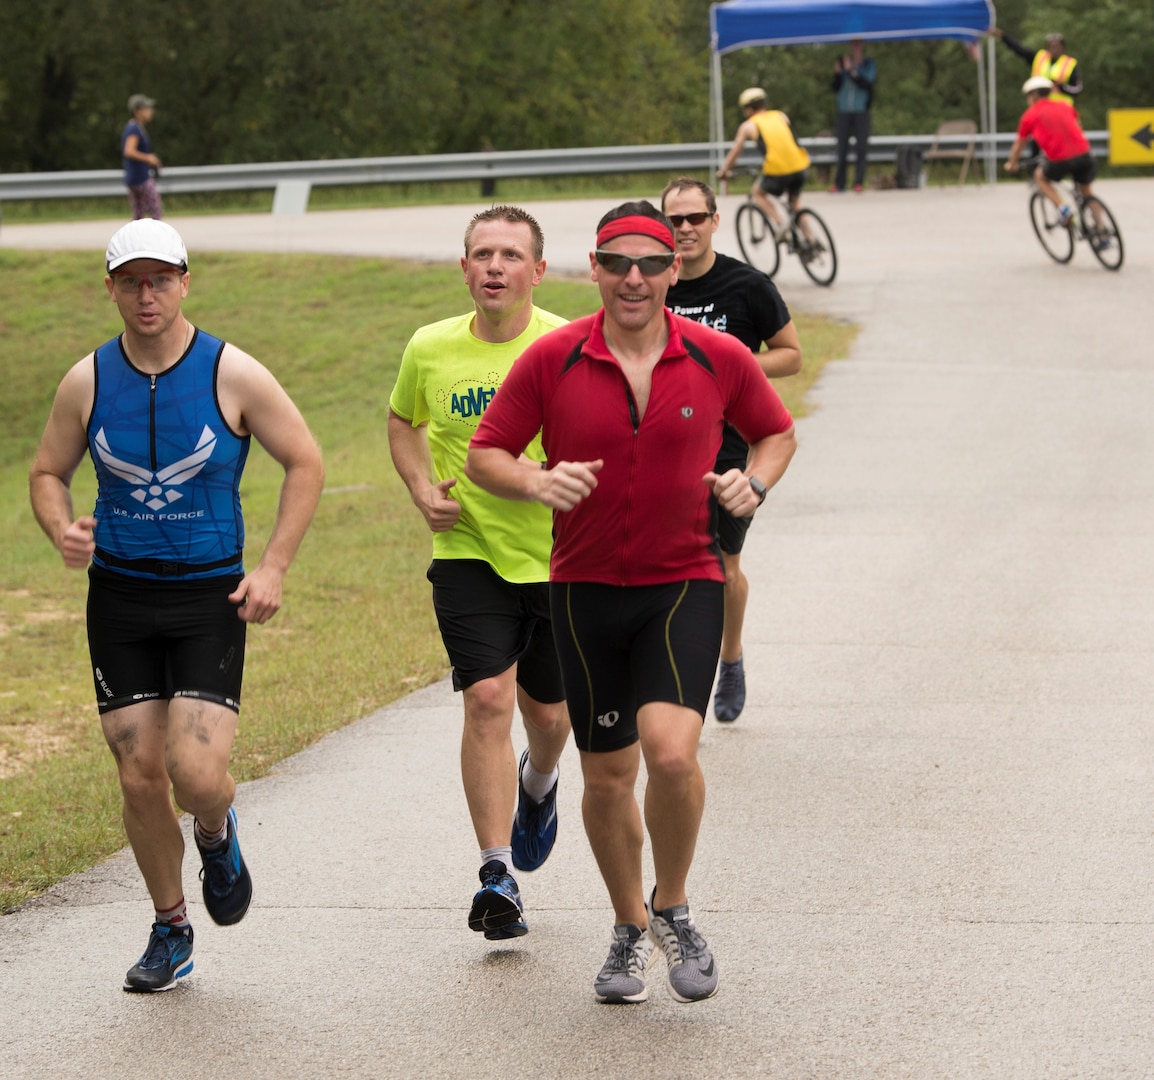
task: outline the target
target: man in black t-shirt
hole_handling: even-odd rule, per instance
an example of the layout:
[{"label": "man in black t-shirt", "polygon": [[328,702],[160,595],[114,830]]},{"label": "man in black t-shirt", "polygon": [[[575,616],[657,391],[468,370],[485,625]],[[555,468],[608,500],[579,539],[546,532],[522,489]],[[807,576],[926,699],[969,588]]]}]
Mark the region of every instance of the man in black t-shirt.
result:
[{"label": "man in black t-shirt", "polygon": [[[789,312],[772,280],[758,270],[714,250],[711,242],[719,223],[715,193],[709,185],[690,177],[680,177],[667,184],[661,195],[661,208],[673,224],[677,252],[683,256],[677,282],[669,289],[665,303],[672,311],[738,337],[756,356],[768,379],[793,375],[801,369],[801,345]],[[740,566],[740,555],[751,518],[735,518],[719,507],[718,536],[725,565],[725,618],[719,673],[714,702],[715,717],[724,722],[735,721],[745,705],[742,630],[750,585]],[[726,426],[717,462],[717,471],[746,467],[748,446],[733,427]]]}]

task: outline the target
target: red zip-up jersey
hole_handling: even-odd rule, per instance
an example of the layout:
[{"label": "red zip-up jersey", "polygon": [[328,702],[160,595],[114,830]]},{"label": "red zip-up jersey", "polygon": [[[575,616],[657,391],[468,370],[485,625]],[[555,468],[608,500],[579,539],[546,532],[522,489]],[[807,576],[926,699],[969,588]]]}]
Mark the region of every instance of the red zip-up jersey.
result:
[{"label": "red zip-up jersey", "polygon": [[648,405],[641,420],[627,378],[604,341],[603,310],[551,332],[532,343],[513,365],[472,438],[471,447],[504,449],[517,456],[540,430],[549,462],[605,460],[595,490],[570,512],[555,511],[550,579],[619,585],[650,585],[690,579],[724,580],[724,569],[716,537],[716,501],[702,477],[713,469],[726,419],[751,443],[791,429],[793,420],[748,348],[734,337],[665,310],[670,339],[654,368]]}]

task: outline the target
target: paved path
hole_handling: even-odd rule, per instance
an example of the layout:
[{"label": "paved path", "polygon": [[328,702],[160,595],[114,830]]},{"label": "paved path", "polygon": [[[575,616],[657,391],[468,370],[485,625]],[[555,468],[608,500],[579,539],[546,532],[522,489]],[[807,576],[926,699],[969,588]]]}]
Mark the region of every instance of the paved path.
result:
[{"label": "paved path", "polygon": [[[1030,233],[1021,187],[812,196],[838,239],[843,268],[833,289],[818,290],[790,264],[778,280],[791,305],[857,321],[863,329],[849,362],[830,365],[815,393],[817,412],[799,425],[801,449],[746,547],[754,598],[746,636],[751,704],[732,729],[708,720],[701,750],[710,796],[690,896],[721,966],[721,991],[713,1001],[680,1007],[665,994],[658,964],[651,1001],[634,1009],[597,1006],[589,985],[606,952],[611,915],[579,823],[579,766],[570,748],[562,764],[560,843],[549,864],[523,881],[532,934],[507,948],[490,948],[464,927],[476,856],[456,773],[459,705],[442,682],[346,728],[238,793],[241,833],[257,886],[255,906],[240,928],[215,928],[195,903],[196,973],[175,992],[148,1000],[121,994],[119,976],[141,947],[148,900],[125,853],[0,922],[0,1070],[5,1077],[117,1077],[146,1071],[188,1077],[881,1077],[1146,1077],[1154,1075],[1154,786],[1150,703],[1154,698],[1154,423],[1154,182],[1102,182],[1127,237],[1126,269],[1107,275],[1083,249],[1066,269],[1050,264]],[[456,258],[468,208],[178,220],[193,253],[213,247]],[[602,203],[538,204],[553,269],[581,272]],[[115,224],[2,229],[0,245],[102,248]]]}]

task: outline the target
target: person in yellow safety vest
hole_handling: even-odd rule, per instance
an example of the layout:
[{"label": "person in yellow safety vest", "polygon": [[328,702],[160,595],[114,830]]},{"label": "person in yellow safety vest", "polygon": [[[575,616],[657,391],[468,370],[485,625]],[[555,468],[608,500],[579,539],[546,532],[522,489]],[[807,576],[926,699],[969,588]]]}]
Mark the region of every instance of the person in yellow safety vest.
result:
[{"label": "person in yellow safety vest", "polygon": [[1059,33],[1047,33],[1045,48],[1033,52],[1000,29],[996,28],[990,32],[1000,39],[1014,52],[1031,64],[1031,76],[1049,79],[1053,84],[1050,99],[1076,108],[1075,99],[1083,90],[1077,59],[1067,54],[1064,37]]},{"label": "person in yellow safety vest", "polygon": [[738,129],[732,146],[717,176],[721,179],[730,179],[732,170],[747,141],[756,141],[764,154],[761,174],[754,182],[752,195],[778,232],[785,225],[778,207],[765,193],[779,197],[787,195],[791,209],[795,214],[800,207],[800,191],[806,180],[810,163],[809,153],[798,144],[787,115],[783,111],[767,109],[767,92],[758,86],[743,91],[738,99],[745,119]]}]

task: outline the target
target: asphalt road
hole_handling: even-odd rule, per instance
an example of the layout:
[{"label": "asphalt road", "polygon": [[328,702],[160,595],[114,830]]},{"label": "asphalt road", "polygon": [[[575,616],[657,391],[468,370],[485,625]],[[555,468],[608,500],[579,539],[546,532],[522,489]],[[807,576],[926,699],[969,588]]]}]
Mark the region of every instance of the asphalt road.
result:
[{"label": "asphalt road", "polygon": [[[1082,249],[1068,268],[1049,263],[1030,231],[1021,186],[809,196],[837,238],[842,266],[835,286],[822,291],[787,264],[777,280],[791,306],[857,322],[862,329],[850,357],[825,369],[792,466],[752,530],[744,562],[754,587],[746,634],[750,705],[732,728],[707,720],[701,754],[710,793],[689,895],[722,973],[719,995],[695,1006],[674,1004],[656,965],[650,1002],[633,1008],[596,1005],[590,984],[607,951],[611,912],[581,828],[579,766],[571,747],[562,762],[559,846],[543,869],[522,879],[531,934],[495,948],[465,928],[477,860],[457,773],[459,703],[442,681],[333,735],[237,793],[241,841],[257,885],[253,909],[239,927],[216,928],[202,910],[193,866],[185,867],[197,935],[194,973],[174,992],[146,999],[121,993],[120,979],[143,945],[151,908],[126,852],[0,921],[0,1076],[13,1077],[544,1077],[1017,1078],[1154,1076],[1154,786],[1150,705],[1154,692],[1154,423],[1154,180],[1101,182],[1128,244],[1125,269],[1110,275]],[[413,210],[176,220],[193,255],[213,247],[456,259],[471,206]],[[553,271],[583,272],[602,202],[531,204],[544,226]],[[98,254],[118,222],[2,229],[0,247],[88,247]],[[727,239],[738,197],[722,202]]]}]

